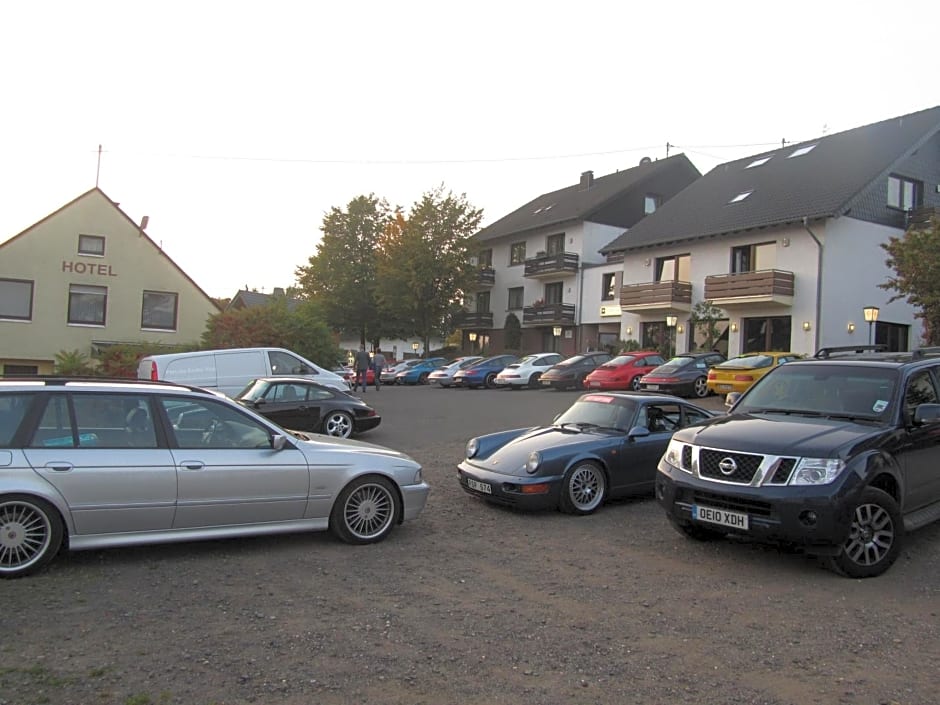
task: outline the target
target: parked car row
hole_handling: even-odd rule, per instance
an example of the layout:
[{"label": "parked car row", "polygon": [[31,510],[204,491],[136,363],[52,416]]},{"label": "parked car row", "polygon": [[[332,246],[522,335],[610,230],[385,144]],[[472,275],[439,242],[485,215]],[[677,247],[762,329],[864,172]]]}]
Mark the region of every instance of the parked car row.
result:
[{"label": "parked car row", "polygon": [[789,353],[760,353],[739,357],[708,372],[709,355],[681,356],[643,378],[643,385],[667,386],[703,396],[702,375],[712,384],[733,386],[728,414],[721,417],[675,396],[650,392],[587,392],[549,425],[498,432],[470,439],[456,473],[459,485],[467,493],[488,502],[528,509],[554,509],[573,514],[594,513],[607,499],[626,494],[653,493],[678,533],[700,542],[735,535],[773,544],[792,546],[825,559],[831,570],[854,579],[884,574],[900,554],[906,533],[940,519],[940,486],[935,469],[940,460],[940,347],[909,353],[883,353],[856,346],[821,350],[810,361]]}]

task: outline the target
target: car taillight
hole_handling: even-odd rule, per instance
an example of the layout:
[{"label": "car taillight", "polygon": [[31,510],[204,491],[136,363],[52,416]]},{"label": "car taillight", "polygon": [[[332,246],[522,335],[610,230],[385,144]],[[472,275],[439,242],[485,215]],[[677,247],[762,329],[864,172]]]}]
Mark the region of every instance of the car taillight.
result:
[{"label": "car taillight", "polygon": [[655,378],[658,382],[665,383],[676,383],[680,381],[677,377],[665,377],[663,378]]},{"label": "car taillight", "polygon": [[717,378],[717,374],[713,371],[709,371],[708,376],[708,380],[714,380]]},{"label": "car taillight", "polygon": [[743,375],[739,374],[734,376],[734,381],[744,381],[748,382],[753,381],[753,375]]},{"label": "car taillight", "polygon": [[158,372],[158,367],[156,362],[152,360],[151,365],[151,370],[150,377],[151,381],[159,381]]}]

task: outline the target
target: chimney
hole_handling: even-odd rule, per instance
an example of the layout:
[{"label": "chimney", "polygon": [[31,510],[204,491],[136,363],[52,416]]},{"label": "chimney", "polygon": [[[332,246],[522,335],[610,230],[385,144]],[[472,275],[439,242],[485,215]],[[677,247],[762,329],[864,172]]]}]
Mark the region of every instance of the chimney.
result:
[{"label": "chimney", "polygon": [[273,295],[275,296],[284,297],[285,295],[285,289],[281,287],[274,287],[273,291]]},{"label": "chimney", "polygon": [[589,170],[581,173],[580,184],[580,190],[586,190],[590,188],[593,184],[593,171]]},{"label": "chimney", "polygon": [[144,215],[141,220],[139,228],[142,230],[146,229],[149,223],[149,217],[148,215]]}]

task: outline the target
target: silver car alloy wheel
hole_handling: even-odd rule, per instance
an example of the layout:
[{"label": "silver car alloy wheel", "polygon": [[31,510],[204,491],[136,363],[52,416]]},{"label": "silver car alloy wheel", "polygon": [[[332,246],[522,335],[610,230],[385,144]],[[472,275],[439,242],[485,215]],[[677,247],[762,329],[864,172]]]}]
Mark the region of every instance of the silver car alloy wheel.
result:
[{"label": "silver car alloy wheel", "polygon": [[395,500],[387,488],[377,483],[366,483],[355,489],[348,498],[343,508],[343,520],[350,533],[358,539],[369,539],[384,533],[395,516]]},{"label": "silver car alloy wheel", "polygon": [[323,424],[324,432],[330,436],[344,438],[349,438],[352,434],[354,424],[352,418],[345,412],[336,411],[329,414]]},{"label": "silver car alloy wheel", "polygon": [[862,504],[856,508],[850,528],[849,535],[843,548],[846,557],[856,564],[863,566],[870,566],[879,563],[890,551],[894,542],[895,534],[892,518],[886,509],[876,504]]},{"label": "silver car alloy wheel", "polygon": [[603,500],[605,492],[605,478],[603,473],[596,465],[586,464],[575,468],[570,477],[566,489],[571,503],[580,512],[590,512],[596,509]]},{"label": "silver car alloy wheel", "polygon": [[40,507],[31,502],[17,499],[0,502],[0,573],[20,573],[43,559],[50,547],[53,531],[50,518]]}]

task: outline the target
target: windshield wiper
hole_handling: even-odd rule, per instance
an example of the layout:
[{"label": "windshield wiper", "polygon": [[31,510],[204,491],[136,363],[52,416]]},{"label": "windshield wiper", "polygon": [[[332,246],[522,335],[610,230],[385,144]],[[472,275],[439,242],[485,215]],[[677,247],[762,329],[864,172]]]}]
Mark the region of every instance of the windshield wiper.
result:
[{"label": "windshield wiper", "polygon": [[819,412],[806,410],[771,408],[765,408],[761,409],[747,410],[747,413],[756,414],[770,414],[772,413],[788,415],[799,415],[813,417],[820,417],[825,415]]}]

